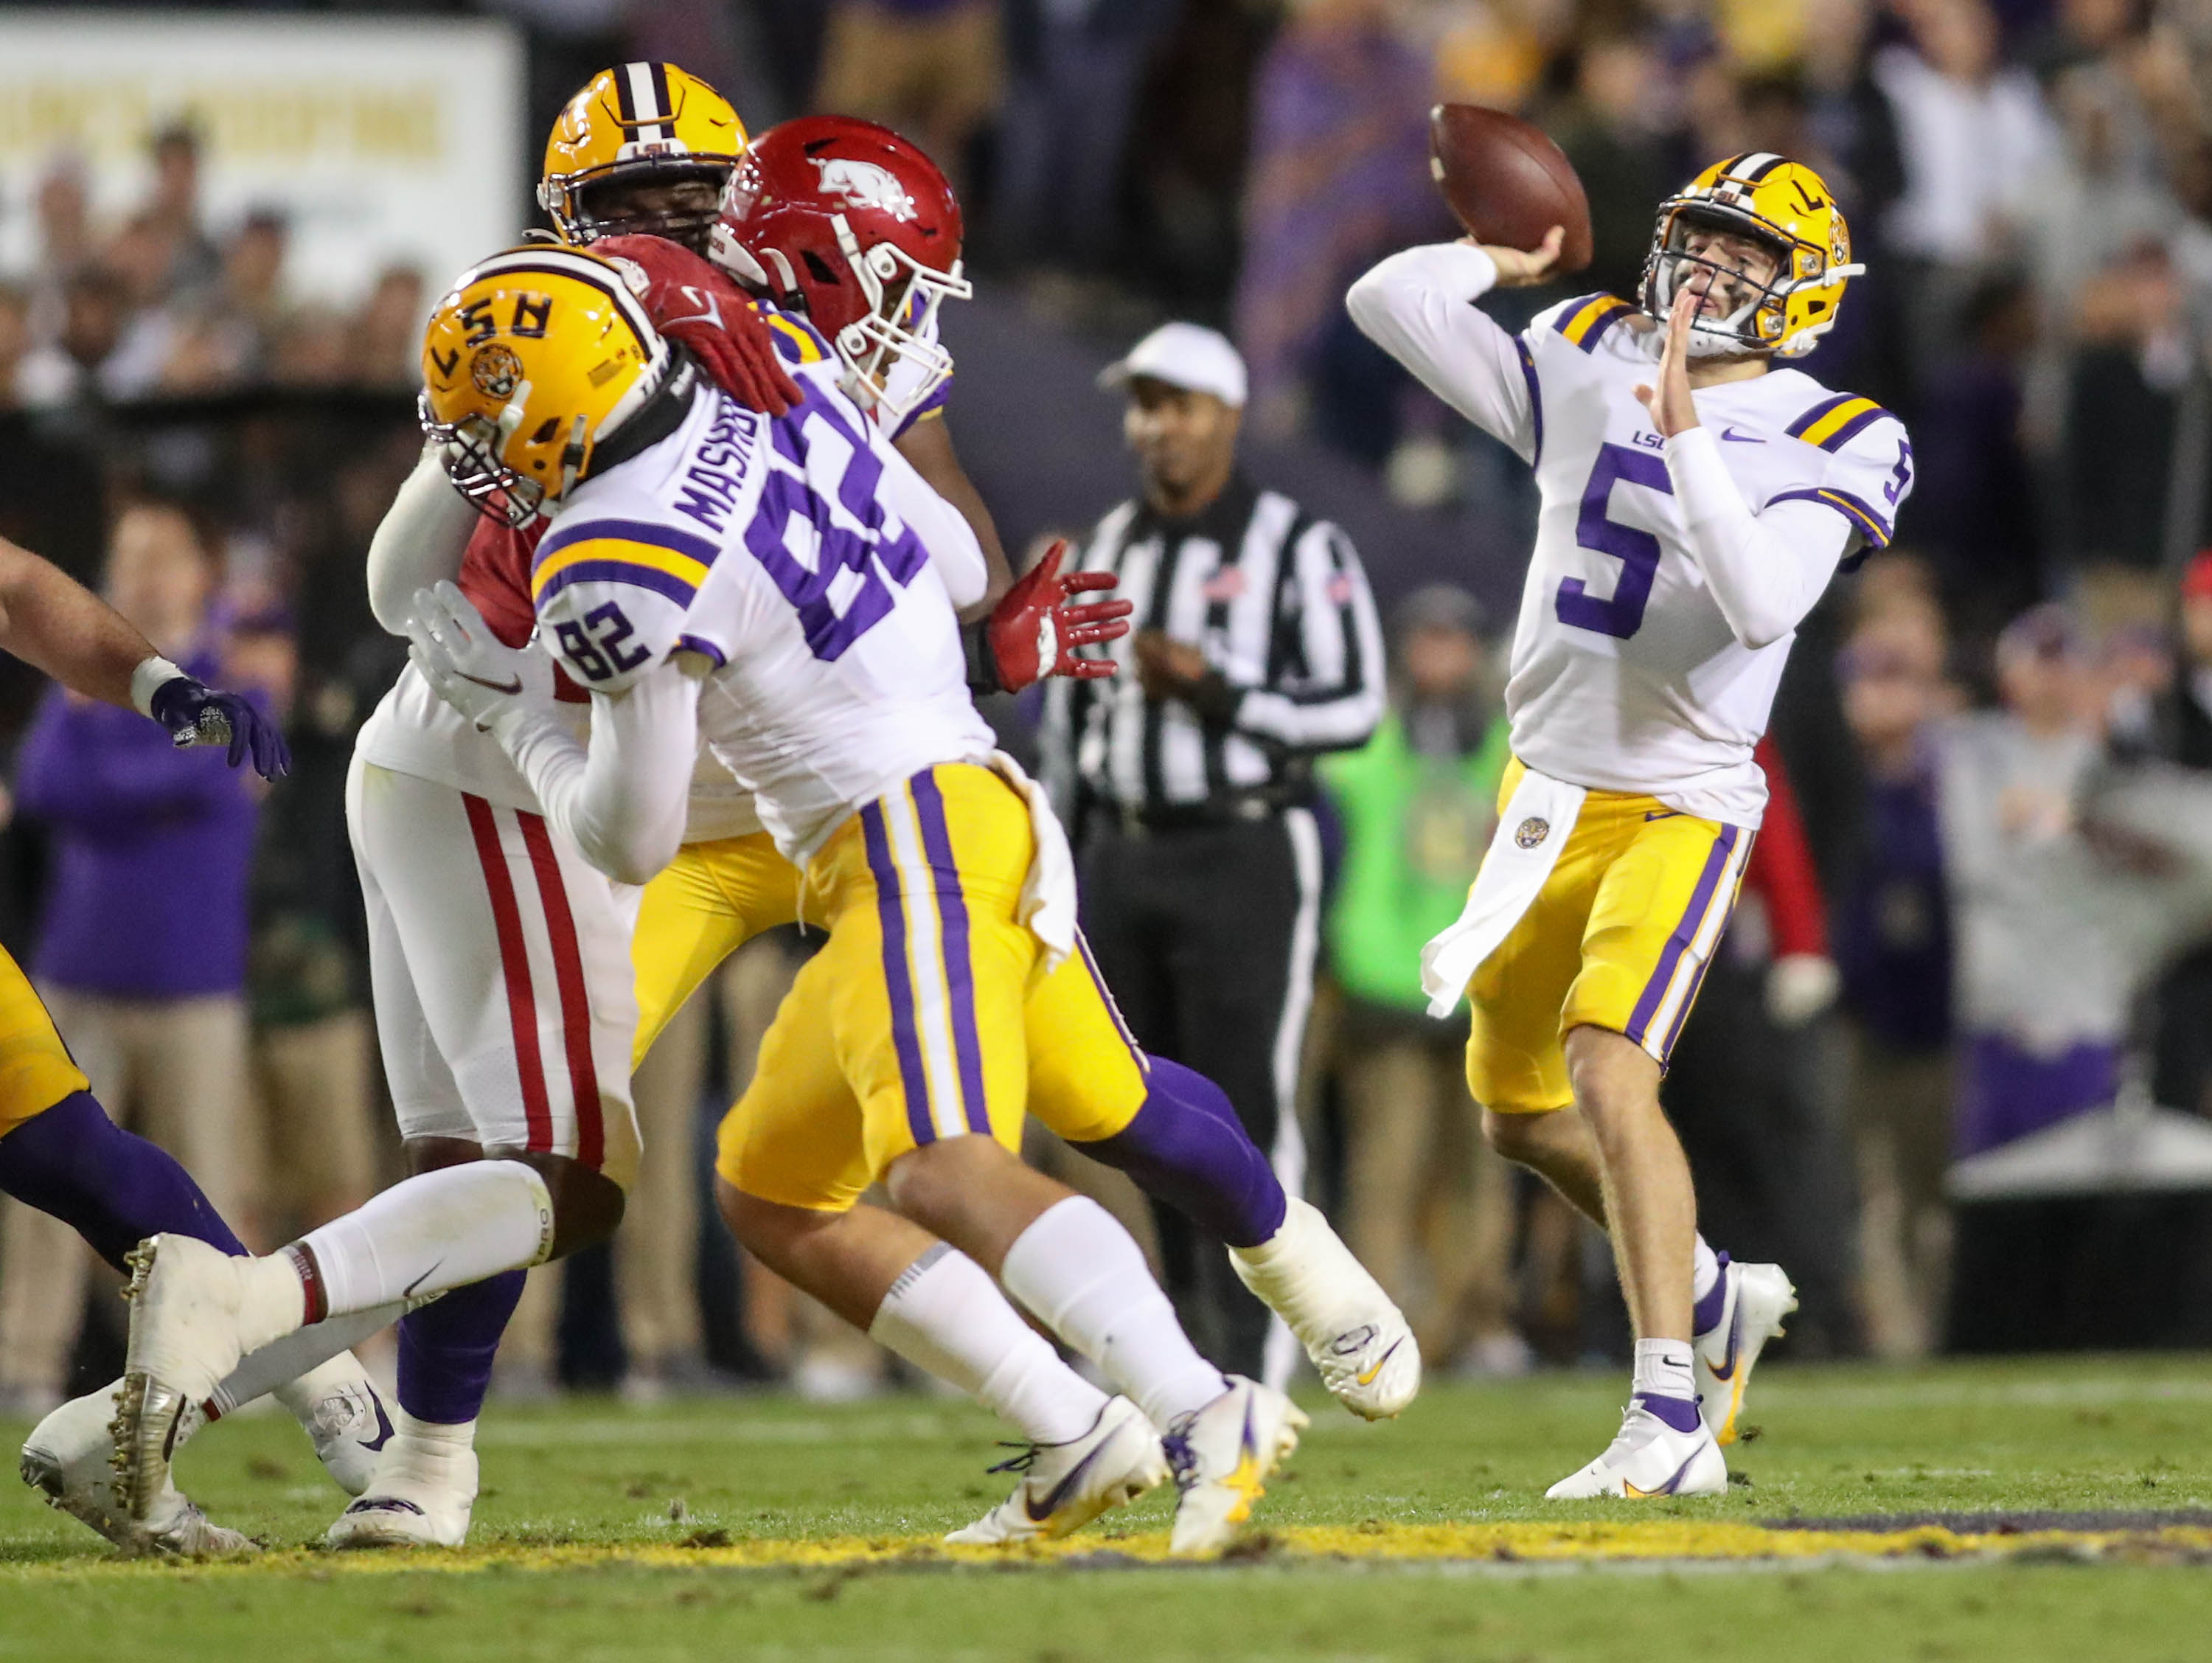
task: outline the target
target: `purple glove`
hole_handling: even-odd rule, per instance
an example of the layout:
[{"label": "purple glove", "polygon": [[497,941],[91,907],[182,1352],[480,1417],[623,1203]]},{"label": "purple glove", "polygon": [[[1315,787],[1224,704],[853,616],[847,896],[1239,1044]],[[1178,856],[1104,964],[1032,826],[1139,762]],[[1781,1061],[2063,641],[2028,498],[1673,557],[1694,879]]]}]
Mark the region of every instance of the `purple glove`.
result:
[{"label": "purple glove", "polygon": [[265,781],[289,772],[291,756],[277,725],[240,694],[210,689],[189,675],[177,675],[156,688],[149,700],[151,716],[169,731],[177,747],[227,744],[228,764],[235,768],[250,754],[254,771]]}]

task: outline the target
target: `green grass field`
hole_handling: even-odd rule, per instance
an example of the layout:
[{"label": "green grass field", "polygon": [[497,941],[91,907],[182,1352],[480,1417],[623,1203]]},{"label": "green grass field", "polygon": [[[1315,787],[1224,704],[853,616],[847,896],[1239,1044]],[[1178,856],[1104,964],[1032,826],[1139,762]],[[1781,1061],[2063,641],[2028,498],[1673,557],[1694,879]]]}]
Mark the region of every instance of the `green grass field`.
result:
[{"label": "green grass field", "polygon": [[[1730,1452],[1738,1480],[1727,1497],[1702,1502],[1545,1504],[1541,1488],[1601,1447],[1619,1414],[1620,1379],[1558,1375],[1489,1387],[1435,1386],[1399,1424],[1367,1428],[1323,1403],[1289,1474],[1272,1486],[1251,1542],[1228,1564],[1194,1568],[1158,1564],[1169,1500],[1157,1495],[1076,1540],[1076,1555],[945,1554],[928,1544],[1001,1495],[988,1417],[965,1407],[909,1398],[830,1410],[777,1398],[705,1399],[643,1411],[599,1400],[491,1413],[480,1441],[485,1483],[471,1550],[450,1556],[331,1556],[314,1548],[339,1502],[288,1419],[263,1417],[216,1427],[179,1459],[180,1479],[213,1513],[269,1544],[258,1560],[207,1565],[126,1563],[22,1488],[0,1491],[0,1659],[249,1660],[767,1657],[1097,1659],[1255,1657],[1730,1660],[2198,1659],[2212,1654],[2212,1359],[2136,1358],[1887,1370],[1768,1368],[1748,1412],[1762,1434]],[[2001,1538],[1966,1528],[1871,1534],[1870,1519],[1997,1511],[2125,1514],[2088,1528]]]}]

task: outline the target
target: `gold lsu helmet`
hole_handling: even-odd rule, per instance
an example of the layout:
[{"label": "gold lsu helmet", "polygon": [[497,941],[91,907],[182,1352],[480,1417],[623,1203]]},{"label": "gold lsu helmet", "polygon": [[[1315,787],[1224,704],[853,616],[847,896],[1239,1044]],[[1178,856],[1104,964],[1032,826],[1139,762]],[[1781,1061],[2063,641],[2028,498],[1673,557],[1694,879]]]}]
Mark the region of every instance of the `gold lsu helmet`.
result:
[{"label": "gold lsu helmet", "polygon": [[443,448],[447,470],[457,489],[486,515],[519,528],[567,492],[588,472],[601,443],[663,387],[684,362],[657,334],[617,265],[578,251],[535,243],[494,255],[465,272],[434,309],[424,334],[421,422],[426,436]]},{"label": "gold lsu helmet", "polygon": [[1813,168],[1772,153],[1749,153],[1712,164],[1697,175],[1682,191],[1662,203],[1642,278],[1641,304],[1654,318],[1667,318],[1684,265],[1725,269],[1686,251],[1687,237],[1697,228],[1751,237],[1773,248],[1778,259],[1775,276],[1728,317],[1692,322],[1692,350],[1705,353],[1755,352],[1790,358],[1807,352],[1833,324],[1848,279],[1863,273],[1864,266],[1851,263],[1848,227],[1832,194]]},{"label": "gold lsu helmet", "polygon": [[618,216],[591,212],[590,199],[610,184],[702,179],[716,191],[747,149],[746,133],[732,107],[707,82],[672,64],[637,61],[600,71],[566,104],[548,139],[538,195],[564,242],[580,246],[606,235],[641,232],[703,247],[716,216],[714,204],[699,211]]}]

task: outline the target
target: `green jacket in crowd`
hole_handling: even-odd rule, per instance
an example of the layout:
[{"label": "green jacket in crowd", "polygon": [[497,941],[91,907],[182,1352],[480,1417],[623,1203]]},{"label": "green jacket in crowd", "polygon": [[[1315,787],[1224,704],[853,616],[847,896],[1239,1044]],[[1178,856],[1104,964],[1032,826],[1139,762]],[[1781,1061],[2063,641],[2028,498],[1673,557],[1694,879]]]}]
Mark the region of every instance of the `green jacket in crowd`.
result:
[{"label": "green jacket in crowd", "polygon": [[1352,997],[1389,1008],[1419,1013],[1426,1005],[1419,978],[1419,954],[1424,943],[1457,918],[1486,849],[1499,783],[1510,755],[1507,724],[1502,715],[1491,722],[1476,748],[1456,758],[1425,754],[1410,745],[1401,711],[1393,709],[1363,749],[1322,758],[1321,774],[1343,819],[1346,853],[1328,932],[1338,984]]}]

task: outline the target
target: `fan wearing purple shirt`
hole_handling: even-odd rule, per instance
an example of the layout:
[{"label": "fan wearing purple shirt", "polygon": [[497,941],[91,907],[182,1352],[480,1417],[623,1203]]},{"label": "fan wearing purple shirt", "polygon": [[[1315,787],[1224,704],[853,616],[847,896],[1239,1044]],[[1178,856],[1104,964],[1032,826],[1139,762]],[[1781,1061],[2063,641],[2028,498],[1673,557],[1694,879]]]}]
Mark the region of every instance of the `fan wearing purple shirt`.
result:
[{"label": "fan wearing purple shirt", "polygon": [[[161,1148],[118,1127],[101,1106],[30,982],[11,956],[0,950],[0,1192],[66,1221],[115,1268],[143,1238],[173,1230],[239,1255],[246,1251],[183,1167]],[[0,538],[0,646],[100,709],[82,711],[127,729],[150,717],[160,762],[181,762],[169,750],[224,745],[231,767],[248,761],[264,779],[289,771],[289,752],[278,728],[241,696],[211,689],[159,652],[135,624],[43,558]],[[173,1491],[145,1521],[135,1523],[84,1499],[103,1493],[77,1470],[106,1456],[101,1432],[112,1406],[96,1392],[62,1406],[33,1432],[23,1452],[24,1478],[109,1538],[133,1549],[186,1554],[245,1549],[246,1538],[210,1525],[194,1505]],[[155,929],[183,941],[202,876],[189,850],[180,859],[141,873],[125,894],[86,896],[88,907],[118,906],[100,923],[112,952]],[[363,1485],[375,1457],[365,1448],[382,1416],[370,1399],[353,1420],[361,1435],[318,1451],[342,1484]],[[88,776],[87,790],[116,783],[111,754],[63,745],[53,766]],[[345,1370],[325,1369],[304,1379],[319,1400]],[[349,1356],[353,1380],[340,1390],[359,1392],[367,1380]],[[290,1402],[287,1405],[309,1419],[319,1406]],[[121,815],[107,829],[128,835]],[[278,1384],[269,1380],[237,1400]],[[100,815],[85,830],[96,841]]]}]

